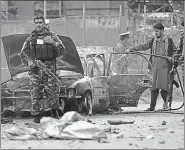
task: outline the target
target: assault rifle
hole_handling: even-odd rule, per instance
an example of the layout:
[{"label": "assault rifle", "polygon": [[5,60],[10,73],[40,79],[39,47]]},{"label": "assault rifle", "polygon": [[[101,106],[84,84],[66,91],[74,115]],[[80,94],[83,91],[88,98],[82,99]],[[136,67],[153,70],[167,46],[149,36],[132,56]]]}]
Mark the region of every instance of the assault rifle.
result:
[{"label": "assault rifle", "polygon": [[[32,62],[41,69],[49,76],[56,80],[58,85],[61,87],[63,87],[63,84],[62,86],[61,82],[55,74],[50,70],[46,67],[46,65],[39,60],[35,60],[29,56],[23,51],[22,50],[21,54],[23,54],[26,58]],[[20,53],[18,54],[20,55]]]},{"label": "assault rifle", "polygon": [[175,61],[174,62],[172,68],[170,72],[170,80],[169,87],[170,91],[167,97],[167,102],[166,100],[167,104],[169,101],[169,106],[171,111],[172,110],[171,106],[172,102],[173,86],[173,84],[175,84],[177,88],[179,87],[178,82],[176,85],[174,82],[174,80],[175,82],[174,77],[176,73],[179,81],[179,83],[182,91],[183,97],[184,95],[184,90],[180,79],[179,74],[177,70],[178,64],[178,55],[174,56],[173,56]]}]

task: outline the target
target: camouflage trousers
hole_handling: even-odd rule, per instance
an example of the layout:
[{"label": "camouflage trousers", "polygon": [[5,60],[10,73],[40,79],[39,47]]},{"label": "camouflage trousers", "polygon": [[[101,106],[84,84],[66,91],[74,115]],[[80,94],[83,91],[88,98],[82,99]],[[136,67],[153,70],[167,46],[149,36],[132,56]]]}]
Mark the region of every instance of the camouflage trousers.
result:
[{"label": "camouflage trousers", "polygon": [[[42,112],[47,109],[57,109],[59,106],[59,89],[56,83],[56,81],[46,74],[44,71],[37,67],[32,67],[29,73],[31,85],[31,97],[32,105],[31,110],[32,108],[32,114],[35,115],[40,114],[38,113]],[[49,61],[48,62],[44,62],[48,69],[49,69],[55,74],[56,74],[55,67],[55,62]]]}]

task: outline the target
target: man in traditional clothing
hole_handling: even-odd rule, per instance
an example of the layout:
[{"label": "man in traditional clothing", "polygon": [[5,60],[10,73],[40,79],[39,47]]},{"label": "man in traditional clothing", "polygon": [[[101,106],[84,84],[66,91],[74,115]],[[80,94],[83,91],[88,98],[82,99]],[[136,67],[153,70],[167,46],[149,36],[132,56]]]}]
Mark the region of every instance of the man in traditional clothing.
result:
[{"label": "man in traditional clothing", "polygon": [[35,116],[34,121],[35,123],[39,123],[41,118],[45,115],[47,111],[45,110],[51,110],[51,112],[56,113],[59,108],[59,88],[56,83],[57,82],[47,74],[33,63],[29,61],[24,57],[23,52],[27,53],[29,56],[35,60],[39,60],[45,64],[47,68],[51,70],[55,75],[56,73],[56,57],[64,52],[64,48],[65,48],[62,42],[58,37],[57,35],[52,32],[47,28],[46,29],[45,19],[41,16],[36,16],[34,19],[34,23],[35,29],[31,34],[26,40],[21,51],[20,55],[22,62],[30,67],[29,75],[32,88],[31,89],[32,110],[32,114]]},{"label": "man in traditional clothing", "polygon": [[[113,72],[115,72],[117,74],[127,74],[128,72],[128,59],[126,54],[122,55],[124,54],[114,54],[113,57],[113,63],[112,68]],[[128,43],[130,32],[128,32],[120,34],[119,39],[120,37],[120,40],[116,47],[114,52],[117,53],[124,53],[126,49],[127,49],[129,45]]]},{"label": "man in traditional clothing", "polygon": [[170,77],[170,72],[172,68],[172,59],[171,57],[173,56],[175,48],[175,46],[172,39],[167,37],[164,33],[164,26],[160,23],[158,23],[154,25],[155,37],[156,35],[156,37],[143,44],[139,44],[125,51],[128,51],[126,52],[142,51],[146,50],[151,49],[151,54],[162,55],[160,56],[165,56],[168,58],[156,57],[151,57],[150,60],[153,66],[153,79],[151,91],[151,102],[150,107],[145,111],[154,111],[155,109],[156,104],[158,95],[160,90],[161,95],[164,101],[163,109],[165,110],[169,108],[168,107],[166,104],[166,99],[169,91],[170,91],[169,87]]}]

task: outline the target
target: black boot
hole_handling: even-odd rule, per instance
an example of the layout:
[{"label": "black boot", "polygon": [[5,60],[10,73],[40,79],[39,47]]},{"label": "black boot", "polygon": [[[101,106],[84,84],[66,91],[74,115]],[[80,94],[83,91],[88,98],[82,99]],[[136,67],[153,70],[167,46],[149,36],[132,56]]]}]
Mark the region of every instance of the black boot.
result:
[{"label": "black boot", "polygon": [[149,108],[144,111],[154,111],[155,109],[156,104],[158,95],[159,95],[159,90],[155,90],[151,91],[151,101],[150,108]]}]

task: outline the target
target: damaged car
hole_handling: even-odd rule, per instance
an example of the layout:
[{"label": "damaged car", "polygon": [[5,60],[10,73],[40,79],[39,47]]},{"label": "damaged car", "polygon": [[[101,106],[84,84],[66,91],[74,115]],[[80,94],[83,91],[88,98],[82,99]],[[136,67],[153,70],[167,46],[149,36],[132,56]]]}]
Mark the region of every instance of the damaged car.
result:
[{"label": "damaged car", "polygon": [[[146,74],[127,74],[115,75],[111,68],[112,56],[115,53],[111,53],[108,56],[103,53],[95,54],[96,53],[87,54],[83,48],[83,53],[78,50],[70,37],[62,36],[58,35],[60,39],[66,47],[66,50],[63,55],[57,58],[57,76],[60,81],[62,85],[60,89],[60,98],[59,102],[60,106],[60,109],[64,112],[75,110],[80,113],[91,114],[97,111],[102,111],[109,108],[118,107],[137,107],[139,98],[144,91],[149,87],[148,83],[149,79]],[[25,40],[29,35],[27,34],[15,34],[2,37],[2,46],[1,53],[3,50],[6,60],[6,64],[1,68],[6,68],[6,71],[11,75],[8,78],[5,73],[1,75],[3,79],[1,83],[2,87],[1,92],[1,101],[2,111],[9,109],[13,111],[30,111],[31,109],[30,83],[28,73],[29,68],[23,65],[19,56],[18,55]],[[47,105],[49,103],[46,101],[43,102]]]}]

